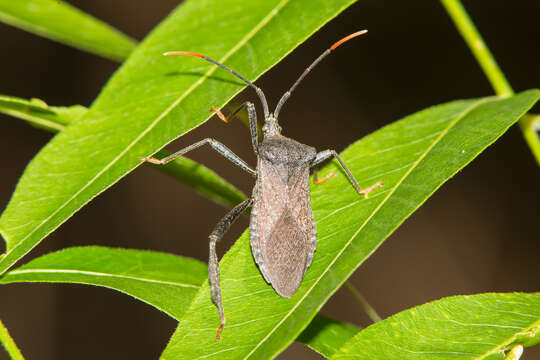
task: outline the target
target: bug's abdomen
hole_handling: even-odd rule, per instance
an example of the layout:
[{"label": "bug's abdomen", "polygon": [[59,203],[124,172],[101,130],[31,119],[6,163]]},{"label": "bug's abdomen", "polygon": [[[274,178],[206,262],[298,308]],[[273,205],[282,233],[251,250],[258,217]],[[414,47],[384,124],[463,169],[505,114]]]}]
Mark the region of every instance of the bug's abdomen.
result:
[{"label": "bug's abdomen", "polygon": [[259,160],[257,181],[254,191],[254,203],[251,215],[250,234],[253,255],[266,281],[272,285],[278,294],[284,297],[290,297],[296,292],[307,268],[310,264],[315,250],[316,239],[315,230],[309,195],[309,163],[294,167],[274,164],[264,160]]}]

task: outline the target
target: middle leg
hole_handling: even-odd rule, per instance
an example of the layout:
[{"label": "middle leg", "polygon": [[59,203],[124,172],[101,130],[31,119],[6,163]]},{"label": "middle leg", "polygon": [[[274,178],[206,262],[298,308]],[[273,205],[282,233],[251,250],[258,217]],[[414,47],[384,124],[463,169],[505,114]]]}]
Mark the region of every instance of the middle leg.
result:
[{"label": "middle leg", "polygon": [[163,165],[168,163],[190,151],[195,149],[206,144],[208,144],[215,150],[227,159],[234,163],[236,165],[252,175],[254,177],[256,177],[256,172],[252,169],[241,159],[228,148],[224,145],[218,141],[211,138],[207,138],[196,143],[182,149],[162,159],[157,159],[153,157],[149,157],[141,158],[140,161],[145,162],[149,162],[154,164]]},{"label": "middle leg", "polygon": [[[363,194],[366,199],[369,193],[375,189],[375,188],[383,186],[383,182],[378,182],[371,186],[366,189],[362,189],[350,171],[341,159],[335,150],[325,150],[318,153],[311,167],[317,166],[317,165],[331,157],[335,157],[345,172],[347,176],[359,194]],[[331,174],[320,180],[316,179],[316,171],[314,174],[314,179],[320,183],[325,181],[333,175]]]}]

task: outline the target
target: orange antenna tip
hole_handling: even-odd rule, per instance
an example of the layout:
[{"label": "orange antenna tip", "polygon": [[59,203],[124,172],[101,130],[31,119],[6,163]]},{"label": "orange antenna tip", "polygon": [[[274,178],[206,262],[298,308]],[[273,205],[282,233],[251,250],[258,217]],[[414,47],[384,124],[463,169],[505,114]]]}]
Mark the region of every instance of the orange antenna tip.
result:
[{"label": "orange antenna tip", "polygon": [[196,53],[192,52],[180,51],[170,51],[172,52],[167,52],[163,53],[164,56],[177,55],[184,55],[193,56],[201,58],[204,58],[203,55]]},{"label": "orange antenna tip", "polygon": [[342,44],[348,41],[353,38],[360,36],[368,32],[367,30],[363,30],[356,32],[345,37],[333,44],[330,48],[331,52]]}]

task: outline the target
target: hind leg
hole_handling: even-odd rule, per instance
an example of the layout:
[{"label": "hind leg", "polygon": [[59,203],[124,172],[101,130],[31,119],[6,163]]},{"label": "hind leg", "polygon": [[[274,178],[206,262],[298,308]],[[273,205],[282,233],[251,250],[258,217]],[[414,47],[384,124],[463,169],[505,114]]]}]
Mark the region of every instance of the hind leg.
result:
[{"label": "hind leg", "polygon": [[235,207],[223,218],[220,221],[209,236],[209,260],[208,273],[211,290],[212,301],[215,303],[218,309],[220,317],[220,325],[216,333],[216,340],[220,340],[220,335],[226,322],[223,307],[219,279],[220,277],[218,260],[216,252],[216,244],[225,234],[233,223],[244,210],[252,204],[252,199],[248,199]]}]

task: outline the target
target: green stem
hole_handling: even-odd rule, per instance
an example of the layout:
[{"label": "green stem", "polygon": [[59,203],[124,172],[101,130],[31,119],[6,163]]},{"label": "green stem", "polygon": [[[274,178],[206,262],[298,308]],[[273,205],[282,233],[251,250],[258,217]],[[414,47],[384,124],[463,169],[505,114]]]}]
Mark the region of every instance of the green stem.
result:
[{"label": "green stem", "polygon": [[4,325],[0,319],[0,341],[6,350],[10,357],[14,360],[25,360],[22,354],[13,339],[10,335],[7,329]]},{"label": "green stem", "polygon": [[373,322],[377,322],[382,320],[374,308],[370,305],[366,299],[354,285],[350,281],[346,281],[344,285],[346,289],[350,292],[353,297],[359,304],[363,310],[367,315]]},{"label": "green stem", "polygon": [[508,81],[498,65],[477,29],[463,6],[459,0],[441,0],[447,11],[454,22],[457,28],[476,58],[495,91],[498,96],[508,96],[513,94],[514,92]]},{"label": "green stem", "polygon": [[536,114],[527,114],[519,121],[519,125],[527,142],[537,161],[540,166],[540,115]]},{"label": "green stem", "polygon": [[[459,0],[440,0],[443,5],[475,57],[492,86],[496,94],[500,96],[509,96],[514,94],[513,89],[491,53],[467,12]],[[540,118],[537,116],[528,115],[520,119],[520,125],[524,138],[536,159],[540,166],[540,139],[536,132],[535,127],[540,126]]]}]

